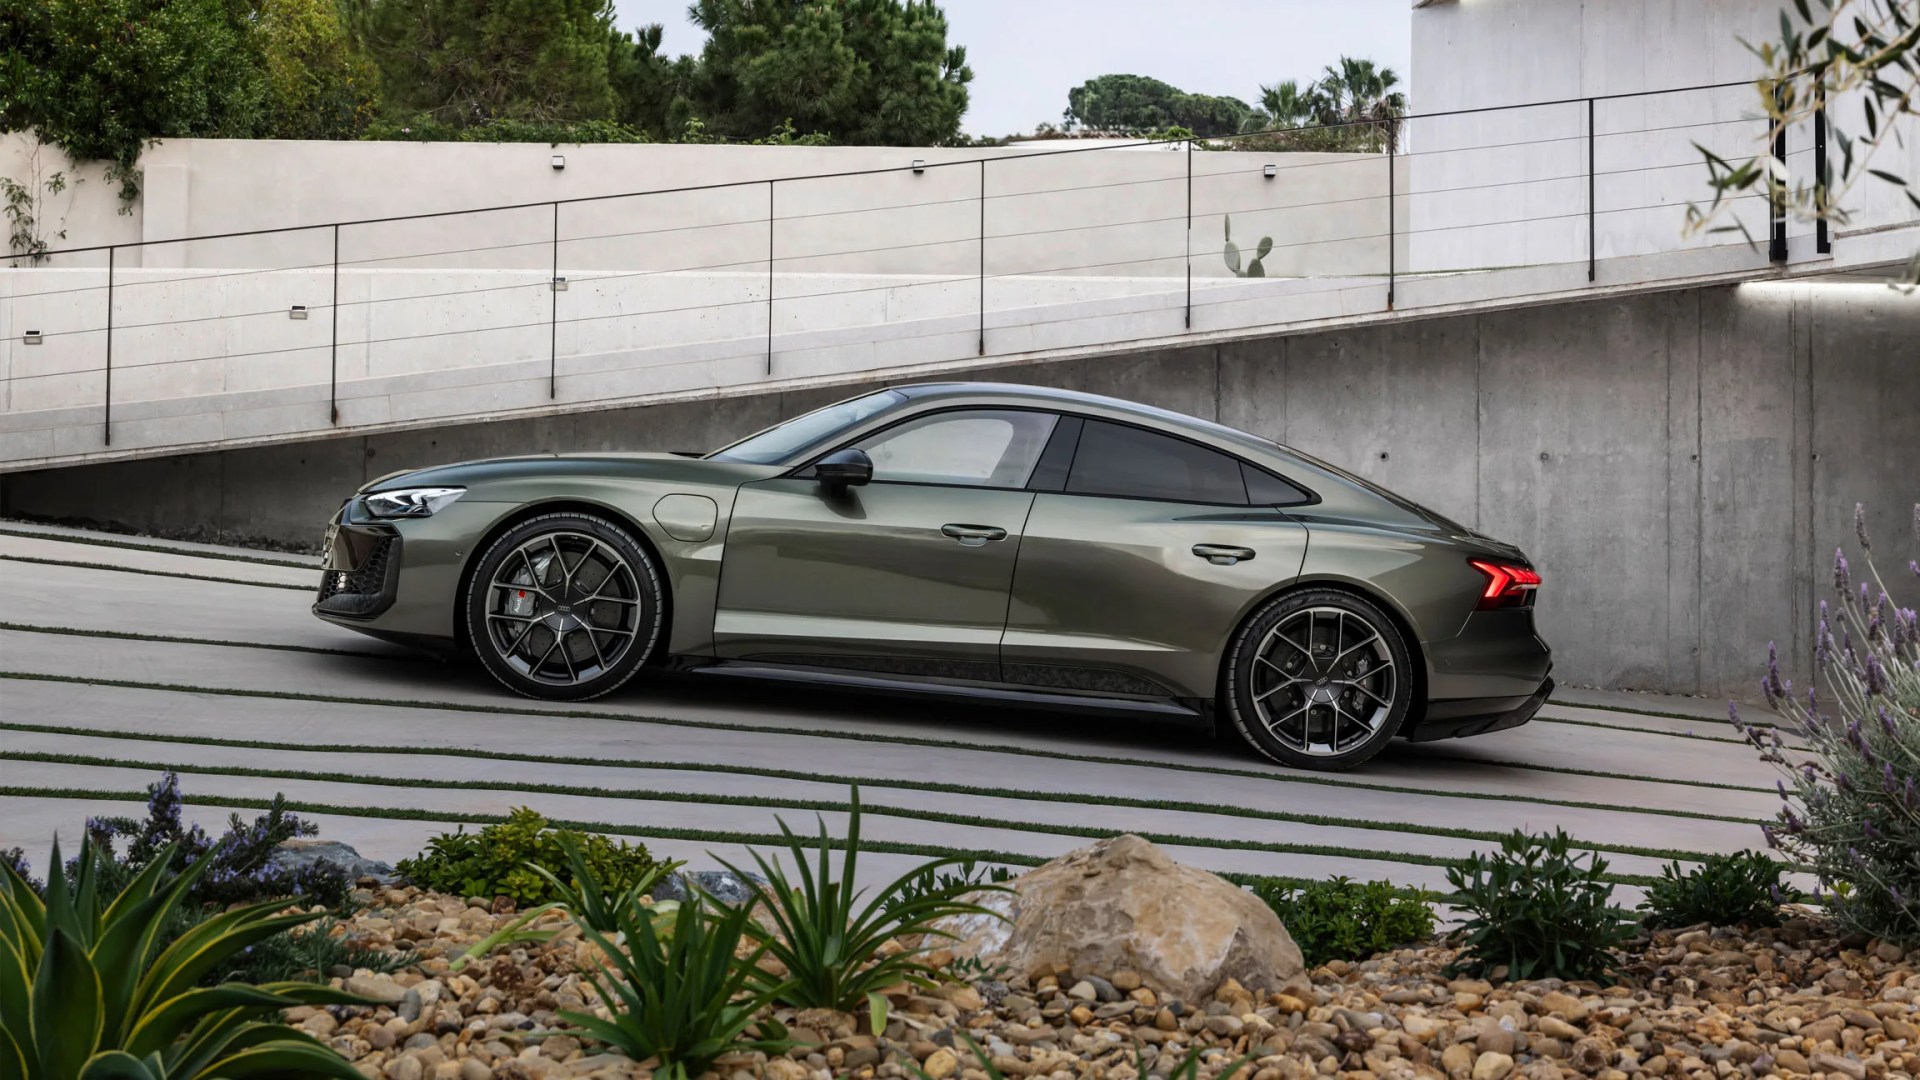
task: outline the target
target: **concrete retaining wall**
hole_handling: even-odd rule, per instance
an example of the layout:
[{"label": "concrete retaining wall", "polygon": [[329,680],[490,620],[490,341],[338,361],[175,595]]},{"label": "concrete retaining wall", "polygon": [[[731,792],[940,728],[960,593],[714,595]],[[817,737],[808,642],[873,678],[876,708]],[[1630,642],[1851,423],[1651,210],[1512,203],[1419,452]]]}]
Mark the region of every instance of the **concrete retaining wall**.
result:
[{"label": "concrete retaining wall", "polygon": [[[1883,570],[1920,603],[1901,566],[1920,553],[1910,522],[1920,479],[1920,300],[1877,286],[1766,283],[1577,302],[1146,353],[983,370],[980,377],[1072,387],[1142,400],[1243,427],[1319,455],[1523,547],[1544,567],[1541,620],[1564,680],[1575,684],[1751,697],[1770,639],[1787,655],[1804,655],[1812,608],[1826,591],[1834,547],[1851,543],[1853,505],[1866,502]],[[401,468],[496,454],[599,449],[702,449],[856,391],[853,386],[422,430],[0,476],[0,512],[114,522],[142,529],[195,530],[313,543],[328,512],[359,482]]]}]

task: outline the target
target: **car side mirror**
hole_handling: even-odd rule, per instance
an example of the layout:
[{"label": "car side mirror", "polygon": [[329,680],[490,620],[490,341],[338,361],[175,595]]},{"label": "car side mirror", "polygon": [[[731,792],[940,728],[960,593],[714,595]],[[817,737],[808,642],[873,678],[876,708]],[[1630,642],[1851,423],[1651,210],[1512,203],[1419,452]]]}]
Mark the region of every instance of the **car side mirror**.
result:
[{"label": "car side mirror", "polygon": [[814,472],[821,485],[833,488],[843,488],[851,486],[864,486],[871,481],[873,469],[871,458],[865,451],[850,446],[826,455],[815,463]]}]

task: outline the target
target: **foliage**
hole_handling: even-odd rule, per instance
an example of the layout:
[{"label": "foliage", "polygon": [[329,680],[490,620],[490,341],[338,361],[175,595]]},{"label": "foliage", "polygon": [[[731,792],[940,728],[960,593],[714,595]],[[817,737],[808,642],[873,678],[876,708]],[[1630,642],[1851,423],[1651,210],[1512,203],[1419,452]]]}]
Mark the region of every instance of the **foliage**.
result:
[{"label": "foliage", "polygon": [[[852,1011],[864,1003],[872,1010],[874,1031],[883,1030],[886,1001],[879,991],[902,982],[931,987],[940,975],[922,959],[947,933],[933,928],[940,919],[963,914],[992,915],[987,909],[959,897],[983,889],[1005,892],[1004,887],[961,880],[925,888],[925,879],[960,860],[936,859],[902,875],[863,906],[854,886],[860,845],[861,810],[857,786],[852,793],[841,878],[835,881],[830,859],[834,845],[821,819],[813,869],[804,843],[780,820],[780,828],[800,879],[795,884],[780,862],[752,853],[767,883],[753,883],[759,902],[765,904],[771,929],[756,921],[747,929],[787,973],[783,982],[762,971],[753,980],[781,1004]],[[923,943],[883,957],[878,952],[887,941],[918,935]],[[722,862],[743,880],[753,881],[744,871]],[[909,899],[898,895],[910,889],[918,892]]]},{"label": "foliage", "polygon": [[[1771,147],[1774,133],[1810,121],[1825,103],[1859,99],[1862,128],[1849,133],[1831,112],[1827,118],[1829,140],[1840,152],[1828,155],[1826,173],[1794,176],[1787,164],[1765,155],[1732,162],[1696,144],[1703,155],[1714,196],[1706,206],[1689,205],[1688,231],[1745,231],[1744,225],[1713,225],[1732,197],[1760,191],[1800,220],[1822,220],[1845,226],[1852,218],[1843,205],[1860,181],[1869,177],[1898,187],[1915,210],[1920,210],[1920,197],[1907,178],[1874,165],[1875,154],[1885,145],[1906,146],[1900,129],[1907,119],[1920,114],[1920,1],[1900,0],[1794,0],[1779,11],[1780,38],[1750,46],[1766,70],[1754,83],[1760,106],[1773,123],[1766,142]],[[1910,287],[1920,282],[1919,249],[1908,260],[1897,282]]]},{"label": "foliage", "polygon": [[1234,98],[1188,93],[1160,80],[1133,74],[1109,74],[1096,77],[1070,90],[1063,121],[1069,131],[1076,126],[1091,130],[1124,134],[1137,134],[1178,126],[1190,128],[1198,137],[1206,138],[1237,133],[1252,111],[1247,104]]},{"label": "foliage", "polygon": [[0,877],[9,872],[26,884],[28,888],[38,894],[44,886],[39,880],[32,877],[29,865],[22,848],[16,847],[10,849],[0,850]]},{"label": "foliage", "polygon": [[[287,812],[278,794],[267,811],[249,824],[233,813],[227,833],[214,840],[197,825],[183,826],[181,811],[183,803],[177,774],[170,772],[150,786],[147,818],[105,817],[88,818],[87,835],[103,864],[97,870],[113,888],[135,878],[159,857],[171,858],[170,872],[182,873],[190,866],[201,868],[186,902],[199,908],[297,897],[306,903],[337,907],[344,902],[352,884],[343,868],[323,859],[307,866],[288,868],[272,864],[274,852],[287,839],[314,835],[318,826]],[[115,848],[121,838],[128,842],[124,854]]]},{"label": "foliage", "polygon": [[611,0],[348,0],[352,37],[378,67],[382,97],[391,115],[409,117],[422,114],[456,128],[503,119],[550,123],[613,119],[616,107],[608,66],[614,32]]},{"label": "foliage", "polygon": [[239,20],[230,13],[226,0],[9,0],[0,10],[0,130],[33,130],[41,140],[60,146],[74,161],[108,161],[108,178],[120,185],[121,199],[129,201],[138,194],[137,158],[150,140],[167,137],[249,137],[264,131],[268,88]]},{"label": "foliage", "polygon": [[369,124],[362,137],[369,140],[429,142],[545,143],[551,146],[566,144],[632,144],[653,142],[647,133],[610,120],[593,120],[549,122],[508,119],[494,119],[466,126],[442,123],[425,114],[403,121],[377,120]]},{"label": "foliage", "polygon": [[[767,136],[743,141],[747,145],[815,146],[831,145],[831,140],[823,133],[800,133],[789,118]],[[708,131],[704,121],[696,117],[689,117],[684,124],[681,134],[670,141],[682,144],[718,144],[733,141],[722,135]]]},{"label": "foliage", "polygon": [[1341,56],[1336,64],[1325,67],[1321,78],[1304,86],[1292,79],[1263,87],[1258,108],[1250,114],[1241,130],[1259,133],[1231,142],[1232,149],[1289,152],[1394,152],[1399,148],[1401,124],[1408,108],[1404,93],[1396,90],[1400,79],[1393,69],[1377,67],[1371,60]]},{"label": "foliage", "polygon": [[[1775,726],[1742,725],[1736,708],[1732,716],[1752,744],[1784,774],[1779,788],[1784,804],[1766,834],[1770,843],[1793,861],[1809,865],[1826,891],[1827,910],[1846,928],[1904,943],[1920,943],[1920,746],[1920,614],[1894,604],[1874,565],[1862,507],[1856,507],[1855,523],[1867,573],[1856,588],[1845,552],[1836,550],[1834,584],[1839,596],[1837,609],[1822,601],[1814,643],[1815,668],[1825,693],[1810,685],[1800,694],[1781,676],[1773,647],[1762,690],[1788,729],[1806,743],[1804,750],[1786,743]],[[1920,506],[1915,507],[1915,539],[1920,541]],[[1920,578],[1920,563],[1909,562],[1909,570]]]},{"label": "foliage", "polygon": [[295,927],[267,938],[243,950],[219,973],[224,981],[258,984],[295,980],[323,980],[336,968],[366,969],[379,973],[397,971],[412,961],[407,953],[367,946],[344,936],[343,925],[336,916],[328,915],[309,925]]},{"label": "foliage", "polygon": [[688,117],[699,116],[711,131],[729,140],[752,139],[790,119],[800,130],[823,133],[838,144],[915,146],[943,143],[957,136],[972,76],[963,47],[949,46],[946,14],[934,0],[828,0],[818,3],[757,3],[752,0],[695,0],[688,15],[710,35],[696,63],[650,64],[658,49],[638,41],[631,57],[640,66],[622,111],[650,125],[660,97],[671,98],[661,128],[681,127]]},{"label": "foliage", "polygon": [[348,38],[336,0],[246,0],[246,40],[255,53],[265,80],[266,97],[263,135],[280,139],[344,139],[357,137],[377,115],[378,71]]},{"label": "foliage", "polygon": [[484,956],[502,945],[551,940],[557,931],[528,929],[540,917],[552,911],[564,911],[580,924],[607,935],[618,931],[622,914],[660,926],[680,905],[672,901],[655,904],[648,895],[659,880],[684,864],[677,862],[657,863],[624,885],[610,885],[587,858],[576,835],[559,831],[553,835],[565,858],[565,878],[541,865],[529,862],[525,867],[546,880],[558,899],[526,910],[519,918],[469,948],[451,967],[456,972],[472,959]]},{"label": "foliage", "polygon": [[1223,215],[1225,242],[1223,258],[1227,267],[1236,277],[1249,278],[1262,278],[1266,276],[1263,261],[1272,251],[1274,243],[1270,236],[1262,237],[1258,243],[1255,255],[1242,266],[1242,250],[1231,240],[1231,224],[1230,215]]},{"label": "foliage", "polygon": [[1448,900],[1470,917],[1461,925],[1462,946],[1452,970],[1481,977],[1502,966],[1513,981],[1547,978],[1609,982],[1614,950],[1632,934],[1633,918],[1610,903],[1611,888],[1604,878],[1607,862],[1591,852],[1584,867],[1570,854],[1571,840],[1562,829],[1551,834],[1530,835],[1518,830],[1502,839],[1499,851],[1489,855],[1474,852],[1461,865],[1447,868],[1447,877],[1457,893]]},{"label": "foliage", "polygon": [[1645,922],[1654,927],[1674,927],[1705,923],[1715,926],[1745,925],[1758,927],[1779,925],[1779,904],[1795,898],[1798,893],[1780,881],[1786,867],[1763,852],[1743,851],[1730,855],[1710,854],[1697,866],[1684,872],[1676,861],[1662,868],[1661,878],[1649,887],[1646,900],[1639,906],[1648,912]]},{"label": "foliage", "polygon": [[[64,171],[57,171],[43,178],[40,171],[38,156],[41,147],[37,142],[30,156],[28,180],[24,183],[10,177],[0,177],[0,198],[4,198],[4,212],[9,222],[9,250],[16,255],[24,257],[33,265],[46,260],[49,245],[42,223],[45,198],[62,193],[68,187]],[[67,232],[62,228],[53,234],[55,239],[63,239]]]},{"label": "foliage", "polygon": [[[420,888],[468,896],[491,897],[506,896],[522,907],[563,899],[553,872],[542,876],[535,868],[564,873],[569,869],[568,852],[559,830],[550,828],[547,819],[528,807],[514,809],[506,821],[469,834],[464,828],[434,837],[417,857],[399,863],[397,869]],[[579,854],[595,879],[613,893],[629,889],[656,872],[658,864],[643,845],[613,841],[599,834],[575,834]]]},{"label": "foliage", "polygon": [[[695,897],[679,906],[668,933],[629,907],[614,911],[614,932],[606,933],[575,916],[583,935],[606,955],[608,964],[588,969],[600,997],[613,1011],[608,1020],[572,1010],[558,1013],[562,1019],[638,1061],[656,1057],[661,1065],[653,1074],[666,1080],[684,1080],[704,1073],[716,1058],[728,1053],[756,1050],[776,1052],[787,1047],[786,1032],[776,1021],[764,1020],[755,1028],[755,1015],[773,999],[779,986],[755,977],[765,974],[757,965],[767,947],[764,940],[739,957],[754,927],[752,903],[710,911],[708,902]],[[617,932],[621,945],[609,939]]]},{"label": "foliage", "polygon": [[[50,873],[44,900],[11,870],[0,871],[0,957],[0,1012],[15,1020],[0,1025],[0,1080],[186,1080],[190,1078],[327,1077],[356,1080],[360,1075],[327,1047],[277,1021],[281,1010],[298,1005],[363,1004],[361,999],[320,986],[292,983],[200,985],[202,978],[246,948],[316,918],[306,914],[277,915],[278,901],[237,907],[199,924],[170,944],[161,945],[159,932],[188,900],[213,863],[204,859],[168,880],[176,850],[163,848],[117,894],[105,889],[96,869],[107,862],[84,840],[71,884],[62,873]],[[61,866],[57,840],[49,866]]]},{"label": "foliage", "polygon": [[1382,880],[1360,884],[1340,875],[1329,880],[1313,882],[1299,888],[1270,878],[1253,882],[1251,890],[1277,914],[1311,967],[1336,959],[1357,960],[1428,938],[1434,932],[1433,894],[1416,891],[1411,895]]},{"label": "foliage", "polygon": [[1004,865],[980,866],[974,859],[966,859],[950,864],[953,869],[947,869],[941,864],[923,866],[897,883],[897,887],[881,899],[888,912],[899,906],[915,902],[933,894],[963,895],[968,892],[1004,884],[1015,877],[1015,871]]}]

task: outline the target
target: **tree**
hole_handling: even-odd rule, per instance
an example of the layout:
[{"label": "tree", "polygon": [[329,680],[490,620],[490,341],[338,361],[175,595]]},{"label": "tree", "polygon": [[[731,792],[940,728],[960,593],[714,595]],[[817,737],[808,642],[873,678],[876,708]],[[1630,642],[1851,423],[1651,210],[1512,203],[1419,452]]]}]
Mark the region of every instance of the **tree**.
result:
[{"label": "tree", "polygon": [[1158,79],[1132,74],[1110,74],[1096,77],[1069,91],[1069,105],[1065,115],[1069,131],[1076,124],[1089,130],[1137,134],[1178,126],[1190,128],[1201,138],[1237,133],[1253,110],[1236,98],[1187,93]]},{"label": "tree", "polygon": [[[789,121],[799,130],[822,133],[838,143],[869,145],[932,145],[955,139],[968,101],[967,85],[973,78],[962,47],[947,45],[948,26],[944,12],[933,0],[819,0],[770,3],[760,0],[696,0],[688,13],[710,36],[697,64],[670,69],[673,101],[666,110],[669,122],[699,116],[709,133],[732,140],[762,137]],[[642,80],[637,85],[652,94],[662,83]]]},{"label": "tree", "polygon": [[687,55],[671,59],[661,52],[663,28],[658,24],[650,24],[633,33],[617,33],[610,39],[609,78],[615,97],[617,120],[630,127],[660,137],[684,126],[692,111],[686,95],[694,80],[695,59]]},{"label": "tree", "polygon": [[251,137],[266,129],[268,85],[239,24],[220,0],[7,0],[0,4],[0,126],[9,131],[32,130],[40,140],[58,145],[77,161],[104,160],[125,201],[138,194],[137,157],[151,140],[167,137]]},{"label": "tree", "polygon": [[[1689,232],[1745,229],[1742,225],[1714,226],[1729,197],[1762,191],[1796,218],[1845,225],[1852,218],[1844,204],[1860,182],[1869,179],[1899,187],[1908,203],[1920,213],[1920,198],[1908,178],[1876,165],[1877,152],[1888,144],[1903,148],[1913,133],[1908,119],[1920,114],[1920,0],[1796,0],[1779,14],[1780,38],[1751,47],[1766,69],[1755,84],[1759,100],[1776,133],[1791,125],[1808,123],[1827,102],[1858,101],[1862,126],[1848,133],[1830,110],[1827,120],[1830,141],[1839,148],[1838,165],[1829,153],[1825,174],[1793,176],[1786,163],[1759,156],[1735,163],[1695,144],[1704,156],[1713,196],[1708,206],[1688,206]],[[1920,251],[1913,252],[1895,283],[1910,288],[1920,283]]]},{"label": "tree", "polygon": [[323,139],[358,138],[377,113],[377,69],[351,44],[334,0],[246,0],[239,13],[265,79],[266,93],[265,135],[283,139]]},{"label": "tree", "polygon": [[1258,130],[1269,127],[1297,127],[1311,122],[1320,110],[1321,106],[1316,88],[1312,83],[1303,90],[1296,80],[1284,80],[1272,86],[1261,86],[1260,110],[1250,115],[1249,130]]},{"label": "tree", "polygon": [[1399,82],[1398,74],[1389,68],[1379,68],[1370,60],[1341,56],[1337,63],[1326,68],[1322,78],[1313,87],[1312,103],[1316,119],[1321,125],[1373,123],[1359,129],[1369,143],[1379,143],[1381,149],[1391,152],[1397,148],[1399,128],[1407,107],[1404,94],[1393,89]]},{"label": "tree", "polygon": [[387,112],[398,117],[420,116],[457,127],[503,119],[547,123],[612,119],[616,104],[608,72],[614,37],[611,0],[350,0],[352,35],[377,65]]}]

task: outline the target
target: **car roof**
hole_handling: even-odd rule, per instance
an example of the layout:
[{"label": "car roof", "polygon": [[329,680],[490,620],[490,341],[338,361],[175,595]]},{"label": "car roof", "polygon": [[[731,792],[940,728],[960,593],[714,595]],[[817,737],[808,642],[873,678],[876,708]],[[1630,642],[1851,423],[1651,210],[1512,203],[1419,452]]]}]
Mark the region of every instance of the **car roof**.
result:
[{"label": "car roof", "polygon": [[1073,390],[1033,385],[982,381],[962,382],[957,381],[896,385],[888,388],[917,401],[936,400],[944,398],[1002,398],[1063,408],[1079,405],[1113,414],[1128,415],[1162,424],[1204,433],[1268,453],[1279,452],[1293,458],[1297,453],[1271,441],[1233,427],[1191,415],[1119,398]]}]

